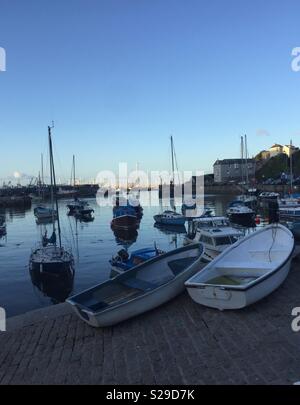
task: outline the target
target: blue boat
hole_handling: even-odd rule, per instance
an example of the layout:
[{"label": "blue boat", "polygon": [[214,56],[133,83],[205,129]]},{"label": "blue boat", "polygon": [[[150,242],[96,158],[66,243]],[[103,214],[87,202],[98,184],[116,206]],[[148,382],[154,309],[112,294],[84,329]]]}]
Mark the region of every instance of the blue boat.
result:
[{"label": "blue boat", "polygon": [[167,210],[161,214],[155,215],[154,218],[155,222],[162,225],[174,225],[178,226],[180,225],[184,225],[186,220],[185,216],[182,215],[177,213],[174,211]]},{"label": "blue boat", "polygon": [[126,229],[132,228],[136,228],[138,225],[138,220],[135,209],[131,207],[127,206],[123,207],[124,206],[118,206],[120,207],[115,207],[113,210],[113,219],[111,224],[113,228]]},{"label": "blue boat", "polygon": [[115,276],[124,272],[134,267],[158,256],[164,252],[154,247],[155,248],[145,248],[137,250],[132,252],[130,257],[128,253],[125,249],[120,250],[115,257],[114,257],[109,261],[112,267],[112,271],[111,276]]}]

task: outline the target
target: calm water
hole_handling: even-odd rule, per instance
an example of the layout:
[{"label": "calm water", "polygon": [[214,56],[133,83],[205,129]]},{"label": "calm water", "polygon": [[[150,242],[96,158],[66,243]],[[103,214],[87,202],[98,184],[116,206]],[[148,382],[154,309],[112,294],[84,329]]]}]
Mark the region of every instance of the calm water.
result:
[{"label": "calm water", "polygon": [[[109,258],[123,247],[128,247],[129,251],[148,246],[152,246],[155,240],[159,249],[170,250],[182,245],[184,234],[154,227],[153,215],[167,207],[167,201],[160,207],[157,198],[157,192],[153,190],[150,196],[156,206],[148,207],[143,204],[149,197],[149,192],[141,192],[141,203],[144,207],[144,215],[136,235],[124,235],[115,235],[111,229],[110,224],[112,217],[112,207],[99,207],[94,199],[90,199],[89,203],[95,211],[95,218],[93,222],[83,223],[67,215],[66,200],[59,202],[59,207],[64,245],[71,247],[75,258],[75,275],[74,280],[64,277],[60,279],[52,279],[40,284],[32,280],[29,270],[29,258],[31,251],[41,239],[41,233],[45,230],[45,225],[37,225],[33,212],[34,204],[30,210],[7,210],[0,213],[6,215],[7,231],[7,237],[0,239],[0,306],[6,309],[8,317],[31,310],[61,302],[68,296],[109,278],[110,274]],[[215,196],[217,197],[206,197],[206,205],[211,207],[217,215],[223,215],[227,204],[234,197]],[[51,225],[47,225],[49,237],[51,234]],[[178,207],[182,206],[178,201]]]}]

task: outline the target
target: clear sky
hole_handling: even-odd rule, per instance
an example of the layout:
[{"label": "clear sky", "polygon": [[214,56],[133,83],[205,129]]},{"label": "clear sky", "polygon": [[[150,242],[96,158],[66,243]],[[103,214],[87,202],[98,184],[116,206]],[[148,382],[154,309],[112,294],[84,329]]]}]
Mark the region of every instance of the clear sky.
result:
[{"label": "clear sky", "polygon": [[138,161],[142,170],[169,170],[169,136],[173,133],[180,170],[212,170],[212,165],[217,158],[239,157],[239,137],[247,132],[250,155],[275,143],[289,143],[291,137],[296,145],[300,145],[300,74],[291,70],[292,49],[300,45],[300,0],[77,0],[0,0],[0,47],[5,48],[7,57],[6,72],[0,72],[0,178],[5,178],[17,170],[23,173],[36,175],[40,167],[40,153],[46,151],[47,125],[55,120],[54,138],[58,176],[69,178],[73,152],[77,159],[78,176],[85,178],[95,177],[99,170],[115,169],[119,161],[127,161],[132,168]]}]

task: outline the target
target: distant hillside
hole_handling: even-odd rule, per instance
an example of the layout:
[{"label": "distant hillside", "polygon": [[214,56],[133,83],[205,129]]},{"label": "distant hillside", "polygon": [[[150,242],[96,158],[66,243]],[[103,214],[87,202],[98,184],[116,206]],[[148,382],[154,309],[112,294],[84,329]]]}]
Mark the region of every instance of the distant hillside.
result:
[{"label": "distant hillside", "polygon": [[[270,159],[262,166],[258,165],[258,169],[256,172],[256,179],[260,181],[261,180],[271,178],[275,179],[279,177],[284,172],[289,174],[289,160],[288,156],[284,154],[280,154]],[[295,177],[300,176],[300,151],[293,153],[293,171]]]}]

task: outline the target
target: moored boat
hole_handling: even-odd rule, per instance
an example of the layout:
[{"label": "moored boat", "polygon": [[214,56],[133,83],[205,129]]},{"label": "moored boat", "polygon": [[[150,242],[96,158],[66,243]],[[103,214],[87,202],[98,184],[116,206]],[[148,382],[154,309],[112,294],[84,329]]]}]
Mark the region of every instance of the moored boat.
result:
[{"label": "moored boat", "polygon": [[201,244],[195,244],[180,248],[154,258],[125,272],[118,276],[70,298],[66,301],[71,305],[78,316],[84,321],[90,325],[96,327],[102,327],[114,325],[121,322],[155,308],[167,302],[181,293],[184,289],[184,282],[195,273],[201,264],[201,259],[203,252],[203,248]]},{"label": "moored boat", "polygon": [[55,209],[47,207],[41,206],[39,206],[34,208],[34,214],[35,216],[38,220],[43,219],[56,219],[57,217],[57,212]]},{"label": "moored boat", "polygon": [[164,253],[164,252],[160,250],[155,247],[151,248],[145,248],[134,251],[129,255],[127,250],[123,249],[118,252],[117,255],[113,257],[110,261],[111,267],[112,265],[112,270],[111,275],[114,276],[122,273],[130,269],[151,259]]},{"label": "moored boat", "polygon": [[161,214],[155,215],[154,218],[155,222],[162,225],[184,225],[186,220],[184,216],[180,214],[175,212],[175,211],[168,210],[166,211],[165,211]]},{"label": "moored boat", "polygon": [[236,243],[225,251],[203,269],[185,283],[189,294],[194,301],[202,305],[222,310],[243,308],[258,301],[271,293],[281,285],[286,278],[289,272],[294,248],[294,238],[292,234],[286,227],[279,224],[274,224],[250,234]]},{"label": "moored boat", "polygon": [[255,212],[250,208],[246,206],[243,202],[239,201],[233,201],[229,206],[226,212],[231,222],[243,225],[250,225],[253,221],[254,223],[255,216]]},{"label": "moored boat", "polygon": [[138,219],[135,211],[132,207],[128,207],[128,206],[124,207],[120,206],[115,208],[113,214],[113,219],[111,223],[112,227],[116,229],[123,229],[136,228],[138,225]]},{"label": "moored boat", "polygon": [[[55,192],[56,192],[56,181],[54,164],[51,131],[51,127],[48,127],[49,152],[50,162],[51,193],[51,209],[52,215],[55,211],[57,213],[57,231],[56,226],[55,221],[52,221],[52,234],[50,238],[47,237],[47,230],[45,233],[39,246],[33,250],[30,256],[29,266],[31,271],[35,271],[39,270],[41,274],[45,272],[50,273],[58,273],[63,271],[72,270],[74,267],[74,261],[72,252],[62,247],[60,222],[59,217],[58,204]],[[58,233],[58,242],[57,244],[56,230]]]}]

